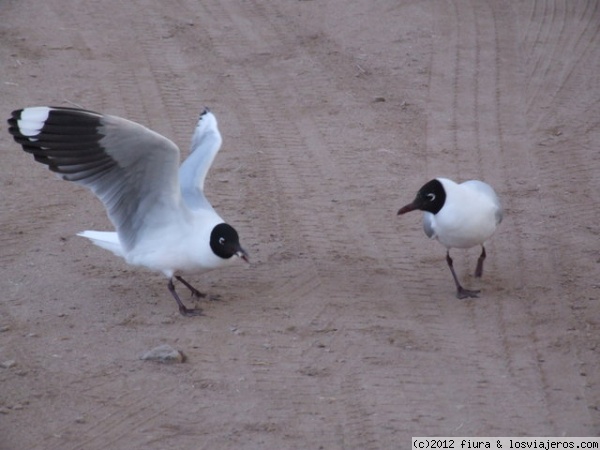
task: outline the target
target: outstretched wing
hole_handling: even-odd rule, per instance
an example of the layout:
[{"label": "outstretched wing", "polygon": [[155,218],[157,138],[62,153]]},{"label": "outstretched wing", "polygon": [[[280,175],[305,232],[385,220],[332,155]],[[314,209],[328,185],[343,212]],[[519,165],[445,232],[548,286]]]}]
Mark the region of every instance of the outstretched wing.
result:
[{"label": "outstretched wing", "polygon": [[213,209],[204,194],[204,184],[206,176],[220,148],[222,141],[216,118],[213,113],[207,108],[200,115],[192,140],[190,156],[182,163],[179,172],[179,176],[182,196],[187,206],[191,209]]},{"label": "outstretched wing", "polygon": [[41,106],[14,111],[9,121],[9,131],[26,152],[33,154],[36,161],[46,165],[53,171],[61,175],[63,179],[75,182],[92,190],[105,205],[109,217],[116,229],[123,248],[129,250],[134,247],[139,236],[138,232],[142,226],[148,227],[165,218],[165,213],[178,207],[180,199],[177,170],[179,163],[179,150],[175,144],[166,138],[141,125],[122,118],[74,108]]}]

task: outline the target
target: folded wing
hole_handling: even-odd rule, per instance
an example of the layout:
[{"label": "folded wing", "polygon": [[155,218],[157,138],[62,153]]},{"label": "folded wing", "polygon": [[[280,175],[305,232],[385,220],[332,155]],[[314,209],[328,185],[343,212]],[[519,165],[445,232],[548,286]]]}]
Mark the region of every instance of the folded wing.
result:
[{"label": "folded wing", "polygon": [[503,209],[500,200],[498,196],[492,187],[488,184],[484,182],[477,180],[469,180],[460,184],[468,187],[482,194],[490,200],[493,204],[495,208],[495,217],[497,225],[501,223],[503,218]]}]

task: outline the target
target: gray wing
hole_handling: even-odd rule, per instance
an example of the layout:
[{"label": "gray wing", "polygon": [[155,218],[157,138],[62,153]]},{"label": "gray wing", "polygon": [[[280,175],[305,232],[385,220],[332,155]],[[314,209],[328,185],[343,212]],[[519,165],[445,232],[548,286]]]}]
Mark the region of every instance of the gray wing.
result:
[{"label": "gray wing", "polygon": [[495,216],[496,218],[496,224],[500,224],[503,218],[503,209],[500,200],[498,196],[492,187],[488,184],[484,182],[477,180],[471,180],[460,183],[470,188],[483,194],[487,197],[492,201],[496,208]]},{"label": "gray wing", "polygon": [[208,172],[221,146],[222,141],[215,115],[206,108],[201,114],[199,119],[192,139],[191,152],[189,156],[180,167],[179,176],[182,196],[187,206],[192,209],[213,209],[204,194],[204,183]]},{"label": "gray wing", "polygon": [[136,123],[117,117],[74,108],[50,107],[35,107],[14,111],[9,122],[9,131],[25,151],[34,155],[35,160],[46,165],[65,179],[87,187],[104,203],[110,219],[116,228],[122,245],[127,251],[135,246],[140,228],[150,226],[161,218],[169,208],[177,208],[180,196],[178,181],[179,150],[176,145],[166,138]]},{"label": "gray wing", "polygon": [[425,234],[430,238],[434,238],[435,234],[433,226],[434,215],[432,213],[428,212],[424,212],[423,215],[423,226]]}]

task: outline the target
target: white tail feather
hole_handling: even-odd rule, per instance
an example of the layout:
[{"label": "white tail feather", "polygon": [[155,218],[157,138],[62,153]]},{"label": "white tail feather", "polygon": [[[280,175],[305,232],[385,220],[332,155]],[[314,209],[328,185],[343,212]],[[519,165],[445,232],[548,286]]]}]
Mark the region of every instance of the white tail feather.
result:
[{"label": "white tail feather", "polygon": [[105,232],[87,230],[77,234],[79,236],[84,237],[92,241],[96,245],[112,252],[117,256],[124,257],[123,250],[116,232]]}]

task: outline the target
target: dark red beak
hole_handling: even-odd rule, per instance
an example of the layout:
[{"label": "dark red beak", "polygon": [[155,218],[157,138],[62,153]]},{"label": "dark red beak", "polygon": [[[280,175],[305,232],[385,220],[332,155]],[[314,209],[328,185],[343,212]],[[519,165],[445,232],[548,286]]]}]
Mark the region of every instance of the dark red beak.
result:
[{"label": "dark red beak", "polygon": [[418,209],[418,207],[414,202],[409,204],[408,204],[403,207],[399,210],[397,214],[400,215],[413,211]]},{"label": "dark red beak", "polygon": [[238,251],[237,250],[236,255],[246,262],[249,263],[249,256],[247,252],[242,248],[240,247]]}]

